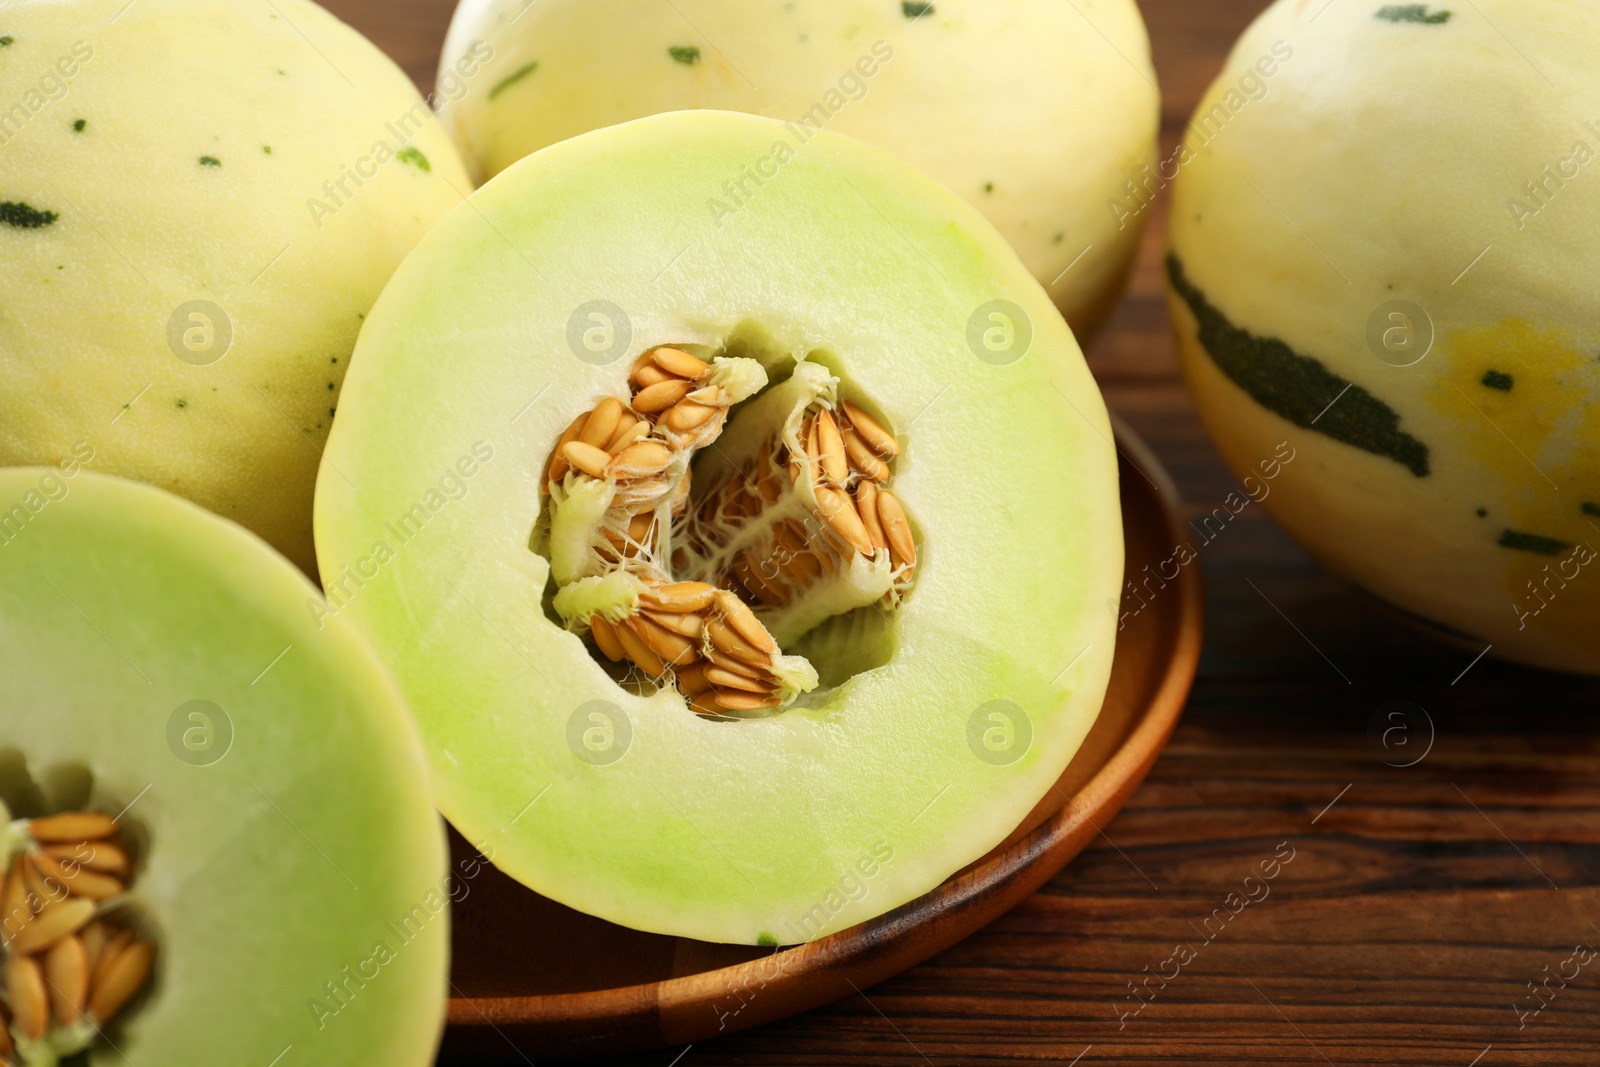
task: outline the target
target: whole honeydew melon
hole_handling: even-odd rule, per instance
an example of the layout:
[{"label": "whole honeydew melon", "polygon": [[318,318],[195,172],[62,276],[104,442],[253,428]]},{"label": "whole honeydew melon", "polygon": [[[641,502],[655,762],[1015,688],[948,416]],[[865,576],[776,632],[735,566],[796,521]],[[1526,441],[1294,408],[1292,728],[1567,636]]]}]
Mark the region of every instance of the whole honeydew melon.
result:
[{"label": "whole honeydew melon", "polygon": [[[1241,477],[1289,439],[1299,457],[1264,502],[1276,519],[1320,560],[1407,614],[1468,647],[1542,667],[1600,672],[1600,250],[1600,10],[1575,0],[1481,0],[1474,4],[1390,5],[1373,2],[1314,5],[1281,0],[1250,27],[1197,113],[1173,201],[1169,273],[1171,304],[1187,375],[1214,439]],[[1264,95],[1247,94],[1261,58],[1287,53]]]},{"label": "whole honeydew melon", "polygon": [[[480,83],[446,103],[442,113],[472,167],[487,179],[531,152],[583,132],[664,111],[697,108],[739,110],[861,137],[916,165],[967,200],[995,225],[1052,296],[1084,345],[1115,308],[1143,231],[1144,212],[1109,205],[1127,202],[1154,157],[1160,102],[1144,24],[1134,0],[1010,0],[1004,4],[976,0],[814,0],[803,5],[769,0],[711,0],[686,11],[652,0],[461,0],[451,26],[439,68],[445,78],[463,61],[486,61]],[[706,192],[732,209],[775,177],[751,159]]]},{"label": "whole honeydew melon", "polygon": [[315,474],[360,322],[404,253],[471,188],[456,151],[404,74],[364,38],[308,0],[244,4],[217,0],[17,0],[0,12],[0,211],[0,464],[50,464],[92,452],[91,469],[154,483],[250,528],[307,570],[314,564],[310,519]]},{"label": "whole honeydew melon", "polygon": [[[443,1025],[449,922],[444,836],[428,795],[425,764],[415,732],[391,681],[363,642],[341,619],[314,626],[305,605],[321,597],[302,574],[251,534],[168,493],[68,466],[0,470],[0,506],[28,517],[0,524],[0,854],[7,867],[0,924],[10,1045],[0,1038],[0,1061],[43,1067],[87,1045],[88,1064],[216,1065],[288,1063],[383,1067],[431,1064]],[[34,818],[66,812],[115,818],[126,892],[96,901],[100,920],[153,946],[153,968],[136,996],[108,1019],[52,1020],[44,1037],[31,1036],[26,986],[14,977],[31,932],[103,876],[73,862],[95,848],[72,846],[50,890],[28,900],[13,895],[15,867],[41,852]],[[44,972],[52,1000],[72,986],[52,961]]]},{"label": "whole honeydew melon", "polygon": [[[1122,558],[1116,464],[1105,409],[1069,330],[1002,238],[965,202],[875,147],[821,132],[798,154],[774,150],[788,132],[773,119],[698,110],[655,116],[561,142],[510,167],[445,220],[408,258],[366,322],[319,484],[315,529],[331,612],[365,630],[395,672],[432,754],[439,807],[511,876],[566,905],[639,929],[723,942],[790,944],[844,928],[920,895],[1003,840],[1056,781],[1100,710],[1112,658]],[[782,156],[783,179],[718,228],[699,208],[727,176],[756,158]],[[676,643],[686,659],[657,660]]]}]

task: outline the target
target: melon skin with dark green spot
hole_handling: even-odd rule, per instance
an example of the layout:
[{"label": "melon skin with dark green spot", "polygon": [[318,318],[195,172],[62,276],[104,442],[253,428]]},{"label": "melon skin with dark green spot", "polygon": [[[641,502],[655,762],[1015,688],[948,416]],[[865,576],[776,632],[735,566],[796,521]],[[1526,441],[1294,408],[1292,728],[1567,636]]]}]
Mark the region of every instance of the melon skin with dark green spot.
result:
[{"label": "melon skin with dark green spot", "polygon": [[[1600,372],[1600,325],[1593,298],[1600,285],[1600,195],[1600,112],[1594,108],[1600,11],[1573,0],[1484,0],[1475,4],[1301,3],[1279,0],[1246,32],[1194,117],[1174,190],[1167,281],[1183,366],[1205,421],[1229,465],[1280,523],[1323,564],[1471,650],[1554,669],[1600,673]],[[1262,473],[1281,451],[1297,456],[1267,483]],[[1277,70],[1269,80],[1258,73],[1264,56]]]},{"label": "melon skin with dark green spot", "polygon": [[[659,115],[571,139],[517,162],[439,226],[403,264],[364,329],[319,484],[315,533],[332,609],[364,630],[396,674],[432,754],[439,807],[470,840],[487,842],[499,867],[543,895],[630,927],[721,942],[791,944],[845,928],[925,893],[1004,839],[1056,781],[1098,714],[1112,663],[1123,562],[1116,459],[1104,404],[1065,322],[1001,237],[966,202],[887,154],[853,138],[820,133],[784,164],[784,180],[719,228],[699,209],[727,174],[788,135],[782,123],[732,112],[695,111]],[[625,396],[634,358],[664,343],[760,361],[772,385],[732,413],[725,442],[788,380],[799,356],[822,362],[901,434],[893,486],[918,536],[916,583],[894,609],[871,603],[806,632],[795,644],[821,672],[822,685],[768,716],[724,722],[695,715],[676,688],[627,690],[544,605],[553,588],[541,474],[565,426],[604,397]],[[610,304],[610,339],[598,355],[583,345],[597,301]]]},{"label": "melon skin with dark green spot", "polygon": [[360,35],[308,0],[246,5],[216,0],[65,0],[8,4],[0,16],[0,28],[12,40],[0,63],[0,293],[0,377],[0,464],[55,464],[83,445],[94,450],[92,469],[155,483],[251,528],[306,570],[314,565],[309,516],[319,451],[331,422],[328,384],[338,386],[364,314],[403,255],[471,186],[455,149],[403,72]]},{"label": "melon skin with dark green spot", "polygon": [[[916,4],[890,0],[715,0],[698,4],[688,20],[673,5],[637,0],[462,0],[452,22],[438,71],[442,114],[475,174],[489,179],[526,154],[580,133],[664,111],[701,108],[743,111],[863,138],[914,164],[967,200],[997,227],[1049,293],[1085,346],[1117,305],[1160,179],[1154,173],[1159,97],[1144,24],[1134,0],[1008,0],[953,0]],[[728,174],[713,195],[729,205],[754,197],[772,176],[756,156]]]},{"label": "melon skin with dark green spot", "polygon": [[342,620],[313,621],[319,595],[302,574],[253,535],[168,493],[70,466],[0,470],[0,799],[16,818],[84,808],[117,815],[137,858],[127,908],[111,914],[129,920],[156,944],[154,976],[89,1053],[89,1064],[160,1064],[178,1067],[289,1062],[337,1067],[419,1067],[431,1063],[443,1026],[451,887],[442,827],[428,797],[426,765],[412,724],[391,681],[363,641]]}]

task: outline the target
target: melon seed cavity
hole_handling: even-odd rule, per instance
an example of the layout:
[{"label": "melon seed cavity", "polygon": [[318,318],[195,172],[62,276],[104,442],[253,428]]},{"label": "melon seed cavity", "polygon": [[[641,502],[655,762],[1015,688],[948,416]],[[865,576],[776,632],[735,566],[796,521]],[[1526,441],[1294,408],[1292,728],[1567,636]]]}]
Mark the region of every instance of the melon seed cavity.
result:
[{"label": "melon seed cavity", "polygon": [[801,359],[786,380],[768,388],[766,370],[752,358],[718,357],[709,362],[670,345],[645,352],[631,367],[628,398],[611,397],[574,419],[554,445],[540,486],[549,496],[549,542],[556,611],[573,631],[587,636],[602,659],[638,672],[660,687],[674,686],[702,716],[741,716],[783,708],[818,685],[818,673],[803,657],[783,654],[782,648],[828,618],[860,609],[894,610],[912,589],[918,553],[909,518],[891,485],[900,446],[893,432],[860,404],[839,397],[839,381],[823,365]]},{"label": "melon seed cavity", "polygon": [[12,821],[0,837],[0,856],[6,860],[0,888],[0,948],[4,957],[3,1001],[0,1012],[0,1063],[9,1067],[42,1067],[87,1049],[146,982],[154,957],[154,945],[115,919],[133,874],[131,855],[118,839],[116,820],[99,812],[79,811]]}]

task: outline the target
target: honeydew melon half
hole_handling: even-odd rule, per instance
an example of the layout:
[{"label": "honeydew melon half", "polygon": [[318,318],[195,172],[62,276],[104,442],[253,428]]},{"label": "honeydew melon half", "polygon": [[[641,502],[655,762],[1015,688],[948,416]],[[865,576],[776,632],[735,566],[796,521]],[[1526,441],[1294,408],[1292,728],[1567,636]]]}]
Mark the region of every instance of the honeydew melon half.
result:
[{"label": "honeydew melon half", "polygon": [[[965,202],[876,147],[829,132],[786,154],[782,123],[741,114],[700,110],[655,116],[565,141],[516,163],[448,217],[404,263],[365,325],[317,489],[316,536],[331,612],[360,626],[392,668],[423,731],[443,813],[511,875],[545,896],[627,926],[717,942],[790,944],[846,927],[922,894],[1002,840],[1060,776],[1100,709],[1112,658],[1122,551],[1115,459],[1105,408],[1068,327],[1001,237]],[[753,601],[792,659],[771,665],[783,697],[755,714],[701,716],[687,704],[683,673],[652,682],[585,640],[600,615],[622,620],[639,605],[637,571],[605,563],[606,541],[585,508],[657,490],[549,465],[574,418],[633,391],[666,344],[725,395],[726,425],[694,454],[690,516],[754,453],[797,445],[807,418],[872,416],[898,433],[891,485],[915,533],[915,550],[853,555],[865,578],[852,600],[836,581],[798,590],[791,606],[834,595],[833,615],[820,623]],[[703,210],[727,174],[761,157],[784,158],[779,179],[719,228]],[[655,577],[717,574],[685,540],[655,552]],[[757,524],[810,507],[796,463]],[[689,452],[676,451],[659,491],[675,493]],[[665,417],[646,444],[665,452]]]},{"label": "honeydew melon half", "polygon": [[[1429,628],[1472,650],[1550,668],[1600,673],[1600,322],[1595,296],[1600,283],[1600,73],[1600,11],[1571,0],[1484,0],[1480,3],[1307,5],[1279,0],[1248,30],[1197,113],[1189,157],[1174,189],[1169,270],[1171,304],[1185,369],[1207,424],[1235,472],[1247,478],[1287,440],[1298,456],[1263,504],[1315,557]],[[1275,69],[1265,94],[1244,102],[1263,69]]]},{"label": "honeydew melon half", "polygon": [[95,471],[150,481],[248,527],[308,571],[314,563],[310,521],[315,472],[361,320],[405,252],[471,188],[453,144],[402,71],[361,35],[308,0],[240,4],[229,0],[25,0],[0,7],[0,320],[0,464],[55,464],[74,456]]},{"label": "honeydew melon half", "polygon": [[[997,227],[1053,298],[1085,346],[1119,300],[1158,181],[1153,174],[1160,100],[1144,22],[1134,0],[1008,0],[930,0],[808,0],[804,3],[701,0],[688,11],[646,0],[461,0],[441,57],[440,78],[460,81],[458,64],[483,62],[482,87],[447,98],[441,113],[474,171],[488,179],[532,151],[584,132],[664,111],[697,108],[739,110],[863,138],[911,162],[966,199]],[[767,176],[753,167],[728,173],[716,196],[731,206],[758,194]]]},{"label": "honeydew melon half", "polygon": [[[28,926],[6,891],[7,997],[19,1064],[42,1067],[87,1042],[89,1064],[224,1064],[421,1065],[431,1063],[442,1028],[448,945],[446,854],[439,819],[430,802],[421,747],[392,683],[366,646],[341,619],[313,626],[305,604],[319,596],[299,571],[247,532],[163,491],[69,467],[0,470],[0,505],[22,507],[28,518],[0,529],[0,850],[9,859],[30,846],[30,818],[83,809],[118,817],[118,839],[133,852],[128,893],[99,904],[104,920],[154,943],[154,971],[141,993],[111,1019],[101,1040],[87,1022],[52,1026],[46,1041],[28,1041],[10,966]],[[92,876],[78,869],[63,878],[72,891]]]}]

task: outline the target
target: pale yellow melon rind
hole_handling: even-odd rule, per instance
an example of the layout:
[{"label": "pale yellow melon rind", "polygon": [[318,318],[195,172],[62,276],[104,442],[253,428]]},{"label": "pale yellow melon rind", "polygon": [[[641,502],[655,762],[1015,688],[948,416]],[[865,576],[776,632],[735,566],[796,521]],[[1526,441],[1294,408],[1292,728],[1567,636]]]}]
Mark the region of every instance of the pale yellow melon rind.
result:
[{"label": "pale yellow melon rind", "polygon": [[307,0],[251,5],[204,0],[72,0],[10,3],[0,14],[0,33],[12,39],[0,54],[0,200],[55,217],[36,227],[0,224],[0,376],[0,463],[54,463],[77,453],[93,470],[147,480],[253,529],[304,568],[313,566],[309,513],[316,469],[360,322],[403,254],[471,187],[454,147],[403,72],[359,34]]},{"label": "pale yellow melon rind", "polygon": [[[530,6],[520,0],[464,0],[457,9],[441,60],[441,85],[460,80],[457,65],[486,57],[485,87],[447,96],[443,112],[471,166],[488,178],[530,152],[583,132],[664,111],[697,107],[744,111],[861,137],[907,160],[966,199],[997,227],[1056,302],[1085,345],[1116,306],[1148,215],[1134,189],[1144,184],[1154,162],[1160,100],[1146,30],[1134,0],[1022,1],[945,0],[924,7],[880,0],[829,0],[785,7],[725,0],[697,5],[690,24],[670,5],[634,0],[563,0]],[[760,178],[732,179],[747,195]]]},{"label": "pale yellow melon rind", "polygon": [[[1582,5],[1554,1],[1455,9],[1445,22],[1389,21],[1372,5],[1334,5],[1321,15],[1294,3],[1277,3],[1245,35],[1198,113],[1207,114],[1258,58],[1285,44],[1293,51],[1263,99],[1253,100],[1213,137],[1190,136],[1197,150],[1176,181],[1170,244],[1191,283],[1238,328],[1280,341],[1392,408],[1403,431],[1427,446],[1427,475],[1280,417],[1250,398],[1198,341],[1193,305],[1174,290],[1171,302],[1187,376],[1218,446],[1241,478],[1287,438],[1300,456],[1264,505],[1315,556],[1382,599],[1496,655],[1557,669],[1594,671],[1600,663],[1600,582],[1590,578],[1600,522],[1585,506],[1600,504],[1600,386],[1594,371],[1600,331],[1591,309],[1600,263],[1588,235],[1600,228],[1600,201],[1581,190],[1600,173],[1586,158],[1600,155],[1600,86],[1588,57],[1600,40],[1600,17]],[[1394,366],[1375,355],[1367,334],[1375,312],[1394,299],[1423,308],[1435,334],[1432,351],[1413,367]],[[1546,167],[1569,174],[1559,187],[1544,176]],[[1532,198],[1529,182],[1544,182],[1543,199]]]}]

